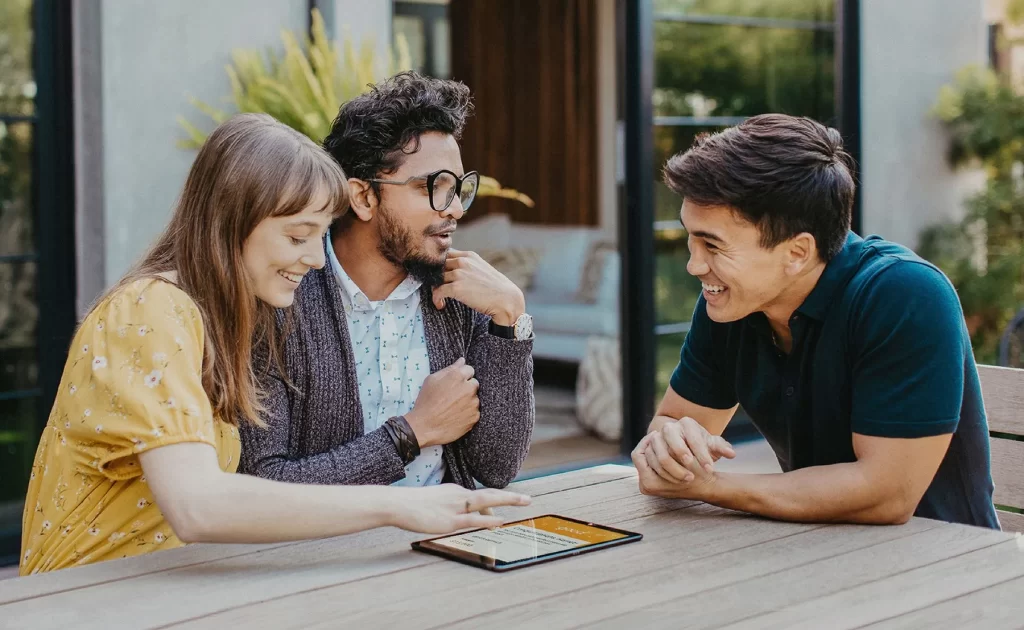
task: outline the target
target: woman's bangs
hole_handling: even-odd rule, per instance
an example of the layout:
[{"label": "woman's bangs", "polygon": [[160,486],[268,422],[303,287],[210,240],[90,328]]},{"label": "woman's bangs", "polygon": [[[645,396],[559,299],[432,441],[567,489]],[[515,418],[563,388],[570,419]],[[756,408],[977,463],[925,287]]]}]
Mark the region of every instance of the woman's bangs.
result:
[{"label": "woman's bangs", "polygon": [[322,192],[326,198],[324,206],[315,211],[328,213],[334,218],[341,217],[349,208],[348,191],[348,183],[341,169],[330,157],[307,153],[303,159],[299,159],[291,170],[287,184],[283,187],[284,193],[273,216],[289,216],[304,211]]}]

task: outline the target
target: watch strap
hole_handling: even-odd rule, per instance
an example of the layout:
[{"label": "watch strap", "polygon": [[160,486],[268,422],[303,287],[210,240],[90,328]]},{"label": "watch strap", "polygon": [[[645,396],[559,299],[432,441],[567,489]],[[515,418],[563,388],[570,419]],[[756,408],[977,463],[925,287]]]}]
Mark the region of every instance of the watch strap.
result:
[{"label": "watch strap", "polygon": [[490,319],[488,331],[491,335],[507,339],[515,339],[515,326],[504,326],[496,324],[493,320]]}]

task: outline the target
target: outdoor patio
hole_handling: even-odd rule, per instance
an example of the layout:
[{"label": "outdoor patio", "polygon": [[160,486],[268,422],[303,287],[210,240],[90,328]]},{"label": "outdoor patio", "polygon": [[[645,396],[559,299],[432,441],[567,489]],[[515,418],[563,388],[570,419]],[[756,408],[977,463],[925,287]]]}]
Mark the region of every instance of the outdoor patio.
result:
[{"label": "outdoor patio", "polygon": [[[568,388],[540,385],[535,390],[537,416],[531,450],[520,475],[520,479],[607,463],[629,463],[627,458],[622,455],[618,444],[599,439],[582,427],[575,417],[575,393]],[[721,460],[717,465],[722,471],[753,473],[779,472],[778,462],[764,439],[755,438],[734,444],[738,456],[733,460]]]}]

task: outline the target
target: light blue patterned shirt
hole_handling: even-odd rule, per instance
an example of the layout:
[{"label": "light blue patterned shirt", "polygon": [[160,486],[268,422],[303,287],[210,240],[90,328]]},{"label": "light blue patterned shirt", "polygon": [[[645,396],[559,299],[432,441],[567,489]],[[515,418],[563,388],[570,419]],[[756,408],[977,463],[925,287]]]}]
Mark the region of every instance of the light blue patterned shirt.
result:
[{"label": "light blue patterned shirt", "polygon": [[[408,276],[385,300],[372,302],[343,269],[332,247],[328,247],[331,266],[342,288],[341,292],[352,342],[365,434],[378,429],[388,418],[405,414],[411,410],[426,378],[430,373],[430,368],[420,302],[420,282]],[[419,486],[441,484],[445,473],[441,445],[423,448],[418,457],[405,467],[406,477],[392,485]]]}]

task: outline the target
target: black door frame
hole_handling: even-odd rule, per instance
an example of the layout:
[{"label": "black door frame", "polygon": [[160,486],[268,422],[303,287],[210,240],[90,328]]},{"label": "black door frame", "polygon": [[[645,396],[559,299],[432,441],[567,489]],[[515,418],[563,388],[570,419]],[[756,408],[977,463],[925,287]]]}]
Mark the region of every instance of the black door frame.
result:
[{"label": "black door frame", "polygon": [[623,43],[623,67],[619,77],[624,86],[622,107],[625,135],[624,174],[624,198],[620,203],[618,226],[622,265],[620,299],[623,426],[621,448],[624,455],[629,454],[645,433],[652,415],[655,396],[654,193],[652,178],[654,172],[653,115],[654,65],[654,16],[652,0],[619,0],[617,23],[624,27],[618,41]]},{"label": "black door frame", "polygon": [[36,100],[37,113],[35,169],[37,209],[36,249],[39,255],[38,281],[40,385],[42,392],[41,430],[57,392],[70,344],[77,322],[76,304],[77,298],[75,231],[74,89],[73,80],[72,12],[69,4],[60,0],[35,0],[35,73],[38,90]]}]

